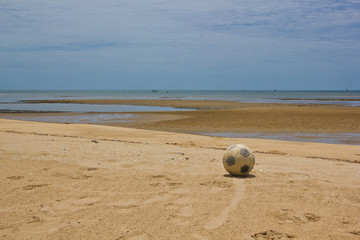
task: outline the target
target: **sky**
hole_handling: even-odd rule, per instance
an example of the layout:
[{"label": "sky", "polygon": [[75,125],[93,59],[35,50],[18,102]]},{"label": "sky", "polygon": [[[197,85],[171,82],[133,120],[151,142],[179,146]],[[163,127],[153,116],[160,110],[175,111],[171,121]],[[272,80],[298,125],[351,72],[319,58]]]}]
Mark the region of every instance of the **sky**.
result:
[{"label": "sky", "polygon": [[360,0],[301,0],[184,0],[180,1],[146,0],[0,0],[0,90],[144,90],[148,89],[215,90],[360,90]]}]

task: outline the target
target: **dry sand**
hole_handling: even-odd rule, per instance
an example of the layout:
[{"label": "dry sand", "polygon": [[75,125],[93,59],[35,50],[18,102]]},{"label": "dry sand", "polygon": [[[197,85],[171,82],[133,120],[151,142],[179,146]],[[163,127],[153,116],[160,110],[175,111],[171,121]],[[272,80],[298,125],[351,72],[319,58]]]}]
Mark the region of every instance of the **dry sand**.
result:
[{"label": "dry sand", "polygon": [[[360,146],[244,139],[230,139],[106,126],[67,124],[34,123],[0,119],[0,159],[1,163],[0,238],[7,239],[242,239],[360,239],[360,163]],[[247,144],[256,154],[256,166],[248,178],[235,178],[227,175],[222,165],[222,157],[225,148],[235,143]]]}]

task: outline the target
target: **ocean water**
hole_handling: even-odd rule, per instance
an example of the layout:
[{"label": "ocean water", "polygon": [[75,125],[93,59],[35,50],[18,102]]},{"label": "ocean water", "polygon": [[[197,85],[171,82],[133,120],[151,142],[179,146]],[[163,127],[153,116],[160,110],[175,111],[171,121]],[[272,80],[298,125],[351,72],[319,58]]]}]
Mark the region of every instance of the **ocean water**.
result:
[{"label": "ocean water", "polygon": [[[42,100],[65,99],[184,99],[207,100],[227,100],[251,103],[294,103],[317,104],[340,104],[357,107],[360,106],[360,91],[257,91],[227,90],[229,91],[214,90],[210,91],[206,90],[161,90],[157,91],[145,90],[140,91],[136,90],[112,90],[90,91],[67,91],[0,91],[0,103],[18,103],[22,100]],[[307,99],[318,99],[316,100],[305,100]],[[332,99],[330,102],[325,99]],[[343,100],[348,98],[348,102]]]},{"label": "ocean water", "polygon": [[88,104],[84,104],[62,103],[18,103],[0,103],[0,111],[24,111],[47,112],[61,112],[84,113],[90,113],[99,112],[103,113],[124,112],[138,112],[161,111],[185,111],[191,109],[177,109],[170,107],[144,106],[118,105],[112,105]]},{"label": "ocean water", "polygon": [[132,114],[124,113],[97,113],[95,114],[73,114],[51,115],[31,115],[33,114],[25,115],[4,115],[0,117],[8,119],[28,121],[48,122],[53,123],[74,123],[93,124],[104,123],[102,124],[117,123],[123,123],[130,122],[133,117],[136,117]]}]

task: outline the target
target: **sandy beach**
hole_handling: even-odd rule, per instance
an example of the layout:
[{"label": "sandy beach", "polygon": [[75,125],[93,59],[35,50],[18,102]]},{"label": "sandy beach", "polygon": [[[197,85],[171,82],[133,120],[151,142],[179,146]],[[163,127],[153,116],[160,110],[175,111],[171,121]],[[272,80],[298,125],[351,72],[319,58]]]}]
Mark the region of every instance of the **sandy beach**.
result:
[{"label": "sandy beach", "polygon": [[360,240],[360,0],[330,1],[122,1],[115,0],[103,1],[20,1],[2,0],[0,7],[0,240]]},{"label": "sandy beach", "polygon": [[[0,239],[360,239],[360,182],[360,146],[245,139],[233,139],[98,125],[42,123],[7,120],[0,120],[1,202]],[[226,148],[235,143],[245,144],[254,151],[256,158],[255,168],[247,178],[234,178],[227,174],[222,165],[222,156]]]}]

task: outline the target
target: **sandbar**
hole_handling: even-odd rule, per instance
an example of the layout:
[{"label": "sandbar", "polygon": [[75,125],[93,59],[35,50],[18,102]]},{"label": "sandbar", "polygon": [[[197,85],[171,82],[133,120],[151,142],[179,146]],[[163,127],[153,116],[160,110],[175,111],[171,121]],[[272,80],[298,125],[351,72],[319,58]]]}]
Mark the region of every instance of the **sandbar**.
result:
[{"label": "sandbar", "polygon": [[140,112],[132,113],[135,117],[128,122],[111,123],[108,125],[136,128],[187,133],[210,132],[218,132],[249,133],[253,132],[282,133],[302,132],[307,133],[360,133],[360,107],[348,107],[340,105],[294,104],[250,103],[242,103],[234,101],[206,100],[155,99],[71,99],[69,100],[32,100],[26,102],[33,103],[61,103],[106,104],[131,105],[153,106],[172,107],[176,108],[197,109],[192,111],[150,112]]}]

